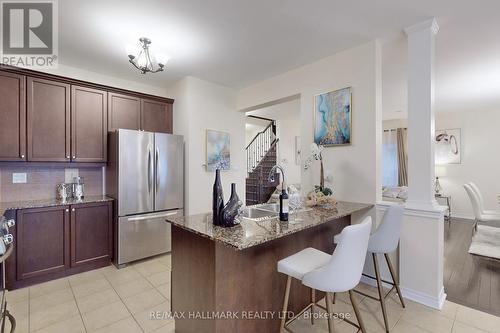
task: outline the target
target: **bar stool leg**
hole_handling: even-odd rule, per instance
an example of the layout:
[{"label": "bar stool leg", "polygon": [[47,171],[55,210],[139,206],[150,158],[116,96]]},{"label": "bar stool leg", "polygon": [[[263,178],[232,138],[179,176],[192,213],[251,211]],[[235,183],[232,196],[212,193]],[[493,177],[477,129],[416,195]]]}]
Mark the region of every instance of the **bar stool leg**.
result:
[{"label": "bar stool leg", "polygon": [[386,330],[387,333],[389,332],[389,328],[386,310],[385,303],[385,299],[384,294],[382,289],[382,285],[381,281],[379,268],[376,254],[372,253],[373,260],[375,272],[377,283],[378,292],[381,305],[383,314],[384,322]]},{"label": "bar stool leg", "polygon": [[352,305],[360,328],[362,333],[366,333],[366,331],[363,320],[362,319],[359,310],[357,306],[357,302],[355,299],[354,294],[352,290],[349,290],[349,294],[351,302]]},{"label": "bar stool leg", "polygon": [[291,276],[288,276],[287,279],[285,293],[283,307],[282,317],[281,319],[280,332],[285,332],[285,326],[287,315],[286,317],[287,311],[288,303],[290,291],[291,281]]},{"label": "bar stool leg", "polygon": [[315,293],[315,289],[311,289],[311,307],[310,311],[311,315],[311,325],[314,325],[314,321],[315,305],[314,307],[316,300]]},{"label": "bar stool leg", "polygon": [[328,331],[329,333],[333,333],[333,326],[332,313],[330,301],[330,293],[326,293],[325,300],[327,311],[327,315],[328,315],[327,319],[328,323]]},{"label": "bar stool leg", "polygon": [[397,292],[401,303],[403,308],[405,308],[405,304],[400,290],[399,283],[399,279],[400,278],[396,277],[390,258],[387,253],[384,254],[390,273],[395,286]]},{"label": "bar stool leg", "polygon": [[336,300],[336,293],[333,293],[332,298],[332,303],[335,304]]}]

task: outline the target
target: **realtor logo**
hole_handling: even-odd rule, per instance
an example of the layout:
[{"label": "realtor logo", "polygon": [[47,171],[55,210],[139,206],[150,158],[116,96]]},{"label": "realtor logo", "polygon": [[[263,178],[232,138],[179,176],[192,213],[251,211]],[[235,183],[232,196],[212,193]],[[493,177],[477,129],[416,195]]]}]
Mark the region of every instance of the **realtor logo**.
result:
[{"label": "realtor logo", "polygon": [[1,29],[1,63],[14,66],[23,67],[55,67],[57,58],[57,4],[55,0],[49,0],[41,1],[34,0],[30,1],[1,1],[1,16],[2,20]]}]

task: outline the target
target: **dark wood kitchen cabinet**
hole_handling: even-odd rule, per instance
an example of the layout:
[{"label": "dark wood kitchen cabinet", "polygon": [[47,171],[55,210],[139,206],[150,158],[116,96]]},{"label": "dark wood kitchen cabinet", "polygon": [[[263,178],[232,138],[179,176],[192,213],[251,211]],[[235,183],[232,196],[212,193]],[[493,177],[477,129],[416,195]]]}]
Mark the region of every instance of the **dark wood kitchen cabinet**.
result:
[{"label": "dark wood kitchen cabinet", "polygon": [[105,202],[84,203],[61,206],[24,209],[17,210],[16,217],[16,224],[11,230],[15,240],[15,247],[11,256],[6,262],[6,280],[8,289],[14,289],[67,276],[73,274],[110,265],[112,259],[113,231],[112,227],[113,215],[113,206],[112,201],[103,201]]},{"label": "dark wood kitchen cabinet", "polygon": [[141,125],[141,99],[130,95],[119,94],[110,92],[108,95],[108,130],[113,131],[120,128],[125,129],[139,130]]},{"label": "dark wood kitchen cabinet", "polygon": [[71,161],[76,162],[107,162],[107,92],[102,90],[94,89],[78,86],[71,86]]},{"label": "dark wood kitchen cabinet", "polygon": [[141,129],[145,131],[167,133],[172,133],[172,104],[162,102],[154,100],[142,99],[141,102]]},{"label": "dark wood kitchen cabinet", "polygon": [[26,76],[12,73],[0,72],[0,161],[22,161],[26,160],[26,98],[25,94]]},{"label": "dark wood kitchen cabinet", "polygon": [[17,214],[16,233],[16,243],[17,272],[16,276],[17,280],[22,280],[65,271],[70,265],[70,219],[69,206],[61,206],[57,207],[51,207],[19,210]]},{"label": "dark wood kitchen cabinet", "polygon": [[59,162],[70,162],[70,85],[55,81],[29,77],[27,79],[27,135],[28,161]]},{"label": "dark wood kitchen cabinet", "polygon": [[71,267],[76,267],[95,262],[104,261],[110,262],[112,251],[112,206],[111,202],[106,202],[102,203],[93,203],[77,205],[71,207]]}]

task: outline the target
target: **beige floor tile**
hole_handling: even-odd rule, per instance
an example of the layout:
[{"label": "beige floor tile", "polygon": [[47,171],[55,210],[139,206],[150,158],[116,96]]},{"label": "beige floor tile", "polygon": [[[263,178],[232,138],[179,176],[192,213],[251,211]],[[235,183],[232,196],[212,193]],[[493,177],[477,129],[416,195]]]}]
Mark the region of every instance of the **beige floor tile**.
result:
[{"label": "beige floor tile", "polygon": [[[14,315],[16,323],[15,333],[28,333],[29,331],[29,321],[28,316],[27,316],[20,318],[19,318],[15,316]],[[5,332],[10,332],[11,330],[11,326],[10,322],[7,318],[5,324]]]},{"label": "beige floor tile", "polygon": [[109,289],[104,291],[95,293],[87,296],[83,297],[77,299],[77,304],[81,314],[86,313],[97,309],[101,307],[121,300],[118,295],[113,289]]},{"label": "beige floor tile", "polygon": [[71,286],[74,287],[84,283],[93,282],[100,279],[104,278],[104,277],[103,273],[98,270],[93,270],[86,272],[82,273],[73,275],[68,277]]},{"label": "beige floor tile", "polygon": [[73,301],[61,304],[54,306],[34,312],[30,312],[30,330],[35,331],[43,328],[57,323],[75,315],[79,314],[78,309],[74,300]]},{"label": "beige floor tile", "polygon": [[108,281],[115,287],[124,284],[132,282],[142,277],[134,268],[129,266],[125,268],[112,270],[107,271],[103,273]]},{"label": "beige floor tile", "polygon": [[23,289],[19,289],[6,292],[6,299],[9,304],[17,303],[18,302],[27,300],[29,296],[29,288],[21,288]]},{"label": "beige floor tile", "polygon": [[33,332],[40,333],[86,333],[86,331],[81,318],[79,314],[68,319],[58,322],[54,324]]},{"label": "beige floor tile", "polygon": [[124,299],[123,301],[131,313],[134,314],[141,311],[152,307],[162,303],[167,300],[155,289],[150,289],[148,291],[134,295]]},{"label": "beige floor tile", "polygon": [[42,295],[50,293],[54,291],[58,291],[62,289],[70,288],[69,282],[68,282],[67,278],[63,278],[59,279],[47,282],[30,287],[29,290],[30,298],[34,298]]},{"label": "beige floor tile", "polygon": [[[483,333],[488,332],[479,329],[462,323],[457,321],[455,321],[452,331],[452,333]],[[497,331],[500,330],[500,328],[499,327]]]},{"label": "beige floor tile", "polygon": [[168,267],[169,268],[171,268],[171,254],[164,254],[166,255],[162,255],[155,258],[154,261],[158,262],[159,263]]},{"label": "beige floor tile", "polygon": [[[300,333],[328,333],[328,326],[326,318],[316,319],[314,325],[311,325],[310,318],[302,317],[291,323],[289,327],[295,332]],[[338,333],[354,333],[358,330],[355,327],[345,322],[333,321],[333,332]]]},{"label": "beige floor tile", "polygon": [[133,265],[134,268],[142,275],[146,277],[152,275],[156,273],[164,272],[170,274],[170,271],[168,267],[157,262],[153,261],[144,261],[146,262],[141,262]]},{"label": "beige floor tile", "polygon": [[175,322],[172,320],[171,322],[170,320],[168,324],[153,331],[151,332],[154,333],[175,333]]},{"label": "beige floor tile", "polygon": [[[15,333],[21,333],[28,332],[29,328],[29,300],[20,301],[15,303],[8,303],[7,308],[14,317],[16,321],[16,328]],[[10,322],[6,321],[9,325],[5,327],[7,327],[5,332],[10,332]]]},{"label": "beige floor tile", "polygon": [[93,332],[96,333],[141,333],[143,332],[139,325],[137,323],[132,316],[114,323],[108,326],[106,326],[95,331]]},{"label": "beige floor tile", "polygon": [[136,294],[152,289],[153,287],[149,281],[142,277],[141,277],[136,280],[123,284],[114,287],[115,291],[119,294],[119,296],[123,299]]},{"label": "beige floor tile", "polygon": [[161,313],[169,312],[171,307],[169,301],[163,303],[147,309],[134,315],[134,317],[141,327],[146,333],[151,332],[172,323],[173,319],[164,318],[160,319],[151,319],[151,312],[163,312]]},{"label": "beige floor tile", "polygon": [[155,288],[165,297],[165,298],[170,300],[171,298],[171,287],[170,283],[168,284],[161,285]]},{"label": "beige floor tile", "polygon": [[98,292],[102,292],[112,288],[112,287],[108,281],[104,278],[99,278],[101,279],[80,284],[76,286],[72,287],[73,292],[76,298],[79,298],[87,296]]},{"label": "beige floor tile", "polygon": [[86,328],[88,332],[91,332],[114,323],[126,318],[131,315],[125,306],[121,301],[119,301],[114,303],[106,305],[98,309],[82,314],[83,320]]},{"label": "beige floor tile", "polygon": [[171,272],[169,271],[161,271],[163,272],[156,273],[146,277],[149,282],[155,287],[166,284],[169,284],[171,280]]},{"label": "beige floor tile", "polygon": [[423,306],[407,305],[407,309],[402,313],[401,319],[409,323],[417,326],[425,330],[435,333],[450,333],[453,325],[453,319],[448,318],[441,313],[441,311],[436,310]]},{"label": "beige floor tile", "polygon": [[459,305],[455,303],[447,301],[445,301],[443,305],[443,307],[441,311],[442,315],[451,319],[455,319],[456,318],[456,314],[458,310]]},{"label": "beige floor tile", "polygon": [[489,332],[496,333],[500,331],[500,318],[474,309],[469,308],[459,305],[456,316],[456,321],[460,322],[467,325]]},{"label": "beige floor tile", "polygon": [[75,299],[71,290],[71,289],[66,288],[56,291],[33,298],[30,298],[30,311],[35,312],[47,308],[57,305],[65,303],[70,302]]},{"label": "beige floor tile", "polygon": [[403,320],[399,320],[395,326],[391,333],[428,333],[429,331],[423,329],[417,326],[407,322]]}]

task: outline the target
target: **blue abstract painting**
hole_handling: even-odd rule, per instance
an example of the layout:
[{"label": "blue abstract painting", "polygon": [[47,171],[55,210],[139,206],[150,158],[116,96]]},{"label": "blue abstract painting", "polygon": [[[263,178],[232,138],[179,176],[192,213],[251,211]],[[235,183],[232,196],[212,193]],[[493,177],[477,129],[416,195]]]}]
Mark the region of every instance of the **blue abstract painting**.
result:
[{"label": "blue abstract painting", "polygon": [[314,142],[319,145],[327,146],[342,145],[347,145],[351,143],[351,114],[352,110],[351,105],[351,87],[342,89],[317,95],[315,97],[315,123]]},{"label": "blue abstract painting", "polygon": [[211,130],[206,130],[206,156],[207,160],[206,163],[206,167],[207,171],[215,171],[216,169],[225,170],[230,170],[230,135],[229,133]]}]

